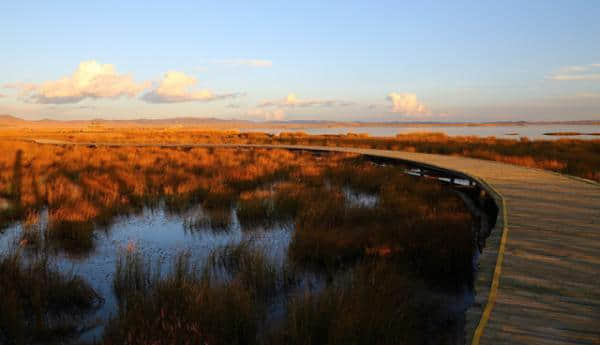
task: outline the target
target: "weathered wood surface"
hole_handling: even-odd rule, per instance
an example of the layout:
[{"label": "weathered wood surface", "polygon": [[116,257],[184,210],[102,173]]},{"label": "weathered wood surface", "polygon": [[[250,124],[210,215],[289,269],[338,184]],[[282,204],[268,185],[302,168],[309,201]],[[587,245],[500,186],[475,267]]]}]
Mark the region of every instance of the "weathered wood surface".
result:
[{"label": "weathered wood surface", "polygon": [[[316,150],[351,152],[419,162],[464,173],[484,181],[500,193],[506,204],[508,227],[507,237],[498,289],[491,315],[481,338],[481,344],[600,344],[600,186],[563,175],[496,162],[462,157],[355,148],[299,146],[174,144],[165,146],[194,146],[199,147],[218,146],[275,147]],[[467,338],[471,337],[487,301],[503,225],[501,220],[487,242],[480,264],[481,270],[476,283],[477,294],[476,303],[468,313]],[[37,143],[56,144],[66,144],[66,142],[38,140]],[[111,146],[119,146],[124,144],[105,144]]]}]

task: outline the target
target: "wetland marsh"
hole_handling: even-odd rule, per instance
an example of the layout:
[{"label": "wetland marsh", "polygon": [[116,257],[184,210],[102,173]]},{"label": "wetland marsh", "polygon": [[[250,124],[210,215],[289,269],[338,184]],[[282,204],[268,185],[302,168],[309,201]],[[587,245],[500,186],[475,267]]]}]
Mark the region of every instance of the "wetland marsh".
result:
[{"label": "wetland marsh", "polygon": [[[472,282],[483,228],[491,226],[484,212],[475,212],[477,193],[456,190],[441,181],[411,176],[409,167],[378,162],[356,154],[324,153],[270,149],[124,147],[120,148],[40,145],[18,141],[0,142],[5,153],[0,160],[0,196],[5,204],[1,212],[3,228],[0,238],[0,291],[18,302],[1,306],[0,343],[194,344],[313,344],[378,343],[457,344],[464,342],[464,315],[473,298]],[[22,283],[37,280],[53,284],[34,284],[24,291]]]}]

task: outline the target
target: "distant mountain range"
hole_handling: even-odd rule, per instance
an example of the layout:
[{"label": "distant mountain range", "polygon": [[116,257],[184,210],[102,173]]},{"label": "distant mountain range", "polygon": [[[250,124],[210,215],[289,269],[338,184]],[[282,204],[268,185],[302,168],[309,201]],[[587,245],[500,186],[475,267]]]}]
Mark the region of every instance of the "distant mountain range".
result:
[{"label": "distant mountain range", "polygon": [[398,121],[388,122],[342,121],[307,120],[283,121],[257,121],[230,119],[182,117],[155,119],[111,120],[103,119],[81,120],[56,120],[46,119],[30,121],[10,115],[0,115],[0,127],[36,128],[47,127],[102,127],[106,128],[117,127],[186,127],[212,129],[250,129],[273,128],[290,129],[348,127],[418,127],[461,126],[519,126],[542,125],[600,125],[600,120],[552,121],[507,121],[485,122],[402,122]]}]

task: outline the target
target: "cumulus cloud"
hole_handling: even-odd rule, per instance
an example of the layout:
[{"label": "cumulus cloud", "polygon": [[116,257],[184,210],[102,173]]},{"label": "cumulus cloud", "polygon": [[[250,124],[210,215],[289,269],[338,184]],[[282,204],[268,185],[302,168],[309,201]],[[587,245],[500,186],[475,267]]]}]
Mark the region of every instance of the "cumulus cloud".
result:
[{"label": "cumulus cloud", "polygon": [[578,93],[570,96],[566,96],[565,99],[574,100],[600,100],[600,93],[586,92],[582,92],[584,93]]},{"label": "cumulus cloud", "polygon": [[300,99],[293,93],[289,93],[284,99],[278,100],[264,101],[257,106],[262,107],[279,107],[283,108],[287,107],[291,108],[296,107],[301,107],[322,106],[326,107],[337,106],[345,106],[353,104],[352,102],[348,102],[335,100],[308,100]]},{"label": "cumulus cloud", "polygon": [[239,93],[220,94],[216,94],[211,91],[206,89],[193,91],[189,89],[198,82],[195,77],[189,76],[181,72],[171,71],[166,73],[155,89],[143,95],[142,99],[151,103],[171,103],[197,101],[211,101],[220,99],[233,98],[239,96]]},{"label": "cumulus cloud", "polygon": [[265,59],[219,59],[209,61],[214,64],[218,64],[234,66],[247,66],[261,68],[272,67],[272,61]]},{"label": "cumulus cloud", "polygon": [[88,98],[94,99],[107,98],[113,99],[124,96],[129,97],[134,97],[146,88],[150,86],[150,82],[136,83],[133,79],[131,75],[121,75],[117,73],[114,65],[108,64],[101,64],[95,61],[85,61],[80,63],[76,71],[70,76],[53,81],[47,81],[40,84],[22,83],[8,84],[4,87],[15,88],[21,90],[21,97],[27,101],[36,103],[53,104],[75,103]]},{"label": "cumulus cloud", "polygon": [[247,114],[252,117],[269,121],[280,121],[285,119],[286,118],[286,114],[284,110],[282,109],[274,109],[270,110],[266,109],[251,109],[253,110],[249,110]]},{"label": "cumulus cloud", "polygon": [[387,99],[392,102],[392,111],[396,113],[400,113],[404,115],[426,115],[428,111],[426,106],[418,101],[416,94],[412,93],[400,93],[392,92],[388,95]]},{"label": "cumulus cloud", "polygon": [[593,80],[600,80],[600,73],[596,73],[592,74],[574,74],[566,75],[568,74],[555,75],[551,76],[550,79],[558,81],[572,81]]},{"label": "cumulus cloud", "polygon": [[[36,89],[37,85],[30,83],[7,83],[3,85],[3,88],[8,89],[15,89],[19,91],[19,93],[18,97],[23,100],[28,101],[32,94]],[[6,95],[3,96],[6,97]]]},{"label": "cumulus cloud", "polygon": [[570,66],[564,67],[560,69],[555,73],[546,78],[557,81],[581,81],[600,80],[600,63],[595,63],[593,64],[584,65],[576,66]]}]

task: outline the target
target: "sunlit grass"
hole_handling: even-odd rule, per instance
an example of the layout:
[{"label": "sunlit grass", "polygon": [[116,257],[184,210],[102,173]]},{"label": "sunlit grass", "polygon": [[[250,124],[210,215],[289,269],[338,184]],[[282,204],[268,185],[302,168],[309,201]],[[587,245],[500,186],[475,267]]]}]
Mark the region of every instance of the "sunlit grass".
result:
[{"label": "sunlit grass", "polygon": [[[473,218],[458,195],[440,182],[405,175],[402,167],[376,164],[363,157],[341,153],[315,155],[309,152],[262,149],[226,149],[133,147],[103,148],[46,146],[17,142],[3,147],[14,158],[0,160],[0,191],[9,197],[14,214],[10,221],[20,221],[26,230],[21,237],[22,247],[60,249],[74,255],[93,250],[97,228],[110,225],[116,217],[148,207],[164,207],[166,212],[184,216],[186,229],[199,232],[209,230],[215,233],[233,231],[238,222],[244,235],[256,235],[281,225],[294,230],[283,264],[271,260],[264,248],[251,240],[215,249],[205,262],[196,262],[184,253],[161,273],[161,263],[148,262],[133,246],[124,251],[117,262],[113,288],[119,302],[119,311],[107,326],[104,344],[166,343],[253,344],[363,343],[375,335],[393,343],[412,342],[432,319],[439,319],[432,306],[425,301],[435,288],[450,291],[471,283],[478,220]],[[322,288],[302,291],[302,279],[307,271],[325,279]],[[372,196],[377,201],[369,205],[347,202],[347,189]],[[273,300],[282,305],[280,324],[265,325]],[[42,212],[48,212],[47,228],[41,228],[39,219]]]},{"label": "sunlit grass", "polygon": [[31,132],[10,131],[5,133],[0,132],[0,136],[46,138],[88,142],[165,143],[235,143],[258,144],[280,144],[336,146],[370,148],[456,155],[479,158],[556,171],[594,180],[600,181],[600,140],[587,140],[567,139],[553,140],[501,139],[493,137],[480,137],[472,136],[454,137],[432,132],[401,134],[394,137],[372,137],[350,133],[346,135],[310,135],[298,132],[275,135],[263,133],[242,133],[188,129],[166,131],[158,129],[123,128],[101,132],[83,132],[79,130],[59,131],[55,129],[38,130]]}]

